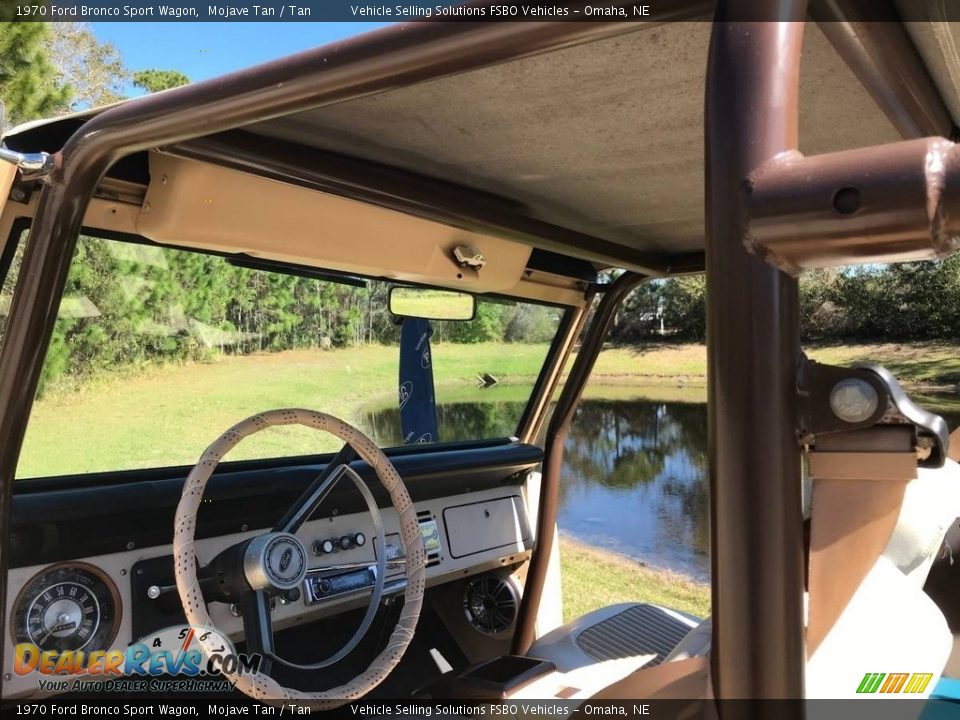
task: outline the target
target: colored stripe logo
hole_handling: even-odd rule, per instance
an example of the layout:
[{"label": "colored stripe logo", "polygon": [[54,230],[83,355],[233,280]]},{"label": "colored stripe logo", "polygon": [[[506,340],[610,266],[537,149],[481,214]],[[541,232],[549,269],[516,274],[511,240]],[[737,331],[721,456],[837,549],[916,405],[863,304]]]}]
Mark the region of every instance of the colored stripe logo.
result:
[{"label": "colored stripe logo", "polygon": [[857,694],[872,694],[876,693],[889,694],[893,693],[916,694],[923,693],[932,679],[932,673],[866,673],[857,689]]}]

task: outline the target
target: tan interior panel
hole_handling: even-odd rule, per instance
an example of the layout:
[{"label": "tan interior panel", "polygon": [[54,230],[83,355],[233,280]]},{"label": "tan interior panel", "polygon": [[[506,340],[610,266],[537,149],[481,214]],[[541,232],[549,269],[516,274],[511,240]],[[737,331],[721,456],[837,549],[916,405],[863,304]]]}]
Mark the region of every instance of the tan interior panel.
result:
[{"label": "tan interior panel", "polygon": [[[531,252],[529,246],[463,230],[402,213],[194,161],[150,153],[151,182],[137,224],[138,233],[156,242],[255,256],[343,271],[463,289],[475,292],[504,292],[519,284]],[[461,245],[476,247],[486,258],[486,266],[477,271],[459,267],[450,256],[454,248]]]},{"label": "tan interior panel", "polygon": [[[243,247],[251,255],[355,273],[394,277],[399,280],[445,285],[475,292],[495,292],[523,299],[581,307],[585,302],[586,285],[579,281],[540,271],[524,271],[531,248],[501,239],[458,230],[445,225],[372,206],[278,183],[191,161],[180,160],[154,154],[174,165],[166,176],[169,185],[174,173],[186,167],[188,180],[177,175],[177,184],[193,182],[197,169],[271,185],[271,192],[282,194],[295,193],[299,205],[321,203],[328,212],[348,210],[349,215],[336,223],[340,227],[358,214],[371,216],[363,225],[373,236],[373,223],[385,223],[374,237],[395,237],[395,244],[388,243],[390,255],[359,247],[355,242],[337,243],[336,262],[329,260],[326,252],[308,255],[306,250],[330,245],[318,243],[316,234],[299,231],[294,235],[288,234],[283,243],[271,242],[277,233],[255,235],[249,228],[241,229],[238,222],[230,222],[226,231],[200,232],[218,219],[210,217],[199,223],[195,222],[197,209],[161,218],[166,209],[153,201],[159,195],[153,192],[145,202],[143,186],[105,178],[89,205],[82,224],[92,232],[99,230],[142,236],[160,243],[228,252],[241,252]],[[472,242],[488,258],[488,265],[479,273],[458,269],[437,247],[450,237],[450,246]],[[420,272],[390,273],[384,268],[374,268],[366,259],[376,257],[392,262],[394,257],[409,255],[407,243],[411,243],[418,257],[428,254],[435,267],[424,266]],[[16,220],[34,216],[40,192],[34,192],[26,203],[8,202],[0,218],[0,251]],[[292,249],[309,234],[311,240],[298,250]],[[0,169],[9,167],[10,182],[15,174],[15,166],[1,165]],[[217,192],[217,198],[226,203],[225,197]],[[266,224],[274,219],[264,216]],[[426,239],[434,243],[428,249]],[[456,280],[456,273],[466,276]],[[392,232],[394,225],[402,230]]]},{"label": "tan interior panel", "polygon": [[[89,203],[83,222],[84,227],[120,233],[135,233],[137,216],[140,212],[140,207],[121,200],[94,198]],[[35,212],[40,193],[35,192],[27,203],[8,201],[0,218],[0,251],[4,247],[16,221],[25,218],[32,218]]]},{"label": "tan interior panel", "polygon": [[530,532],[519,496],[512,496],[474,503],[445,508],[443,512],[443,520],[446,530],[450,555],[455,558],[459,558],[500,547],[504,547],[504,542],[522,548],[523,542],[530,538]]}]

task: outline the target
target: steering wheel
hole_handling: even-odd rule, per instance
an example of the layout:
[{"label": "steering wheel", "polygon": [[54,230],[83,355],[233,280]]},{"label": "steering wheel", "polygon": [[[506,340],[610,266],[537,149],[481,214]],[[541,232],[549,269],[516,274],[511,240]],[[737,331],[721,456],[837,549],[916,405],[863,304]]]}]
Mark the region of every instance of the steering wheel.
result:
[{"label": "steering wheel", "polygon": [[[379,510],[367,486],[347,464],[357,455],[371,466],[387,491],[398,515],[405,560],[406,583],[403,609],[384,650],[373,659],[367,670],[345,684],[322,692],[305,692],[282,686],[262,669],[222,673],[244,694],[261,701],[297,701],[318,709],[330,709],[361,697],[381,683],[402,657],[413,636],[422,605],[425,582],[425,553],[415,509],[400,475],[379,447],[356,428],[328,414],[302,409],[280,409],[253,415],[230,428],[206,449],[186,479],[176,512],[173,545],[176,585],[188,623],[195,627],[213,629],[205,600],[236,603],[242,612],[248,651],[260,653],[268,661],[273,660],[292,667],[312,669],[328,666],[342,658],[361,641],[376,613],[383,588],[385,569],[385,537]],[[276,656],[269,609],[271,596],[286,593],[302,585],[307,574],[307,550],[295,533],[321,503],[338,480],[346,476],[352,480],[363,495],[375,523],[378,545],[375,583],[364,620],[350,641],[331,657],[310,665],[297,665]],[[274,425],[297,425],[328,432],[346,443],[341,450],[272,530],[230,547],[198,573],[194,542],[197,514],[206,484],[221,459],[244,438]],[[216,633],[197,637],[207,658],[218,650]]]}]

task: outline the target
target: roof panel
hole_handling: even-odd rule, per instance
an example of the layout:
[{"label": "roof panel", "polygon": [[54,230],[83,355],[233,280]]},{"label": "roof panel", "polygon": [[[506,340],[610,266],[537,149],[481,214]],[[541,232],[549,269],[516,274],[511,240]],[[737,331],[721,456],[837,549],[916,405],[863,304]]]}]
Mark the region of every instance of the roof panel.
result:
[{"label": "roof panel", "polygon": [[[507,198],[535,218],[644,252],[674,254],[703,248],[703,108],[710,25],[709,21],[638,25],[635,30],[573,46],[394,89],[248,127],[252,132],[391,166]],[[813,154],[898,140],[896,131],[814,23],[807,24],[800,83],[800,150]],[[56,149],[88,114],[53,121],[6,138],[14,149]],[[939,25],[941,48],[947,30],[956,41],[956,26]],[[931,64],[932,41],[920,41],[927,64]],[[143,178],[142,168],[127,179]]]},{"label": "roof panel", "polygon": [[[254,126],[254,132],[380,162],[509,197],[526,205],[540,219],[647,251],[680,252],[703,248],[703,102],[710,23],[684,22],[645,27],[635,32],[398,89]],[[801,76],[801,150],[809,154],[898,140],[895,130],[813,23],[807,27]]]}]

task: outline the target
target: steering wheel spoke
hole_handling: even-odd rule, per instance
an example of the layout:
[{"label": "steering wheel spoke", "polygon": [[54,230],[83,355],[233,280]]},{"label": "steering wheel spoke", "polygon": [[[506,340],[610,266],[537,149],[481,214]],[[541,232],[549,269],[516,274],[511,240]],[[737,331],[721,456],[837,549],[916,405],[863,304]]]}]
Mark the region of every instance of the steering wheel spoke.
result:
[{"label": "steering wheel spoke", "polygon": [[336,484],[344,475],[344,466],[348,466],[351,461],[357,458],[357,454],[349,443],[345,443],[324,469],[291,507],[285,515],[273,528],[274,532],[295,533],[323,501]]},{"label": "steering wheel spoke", "polygon": [[247,653],[256,653],[263,657],[259,668],[262,673],[270,674],[272,667],[272,659],[274,655],[274,640],[271,615],[270,596],[264,590],[258,590],[247,593],[240,603]]}]

